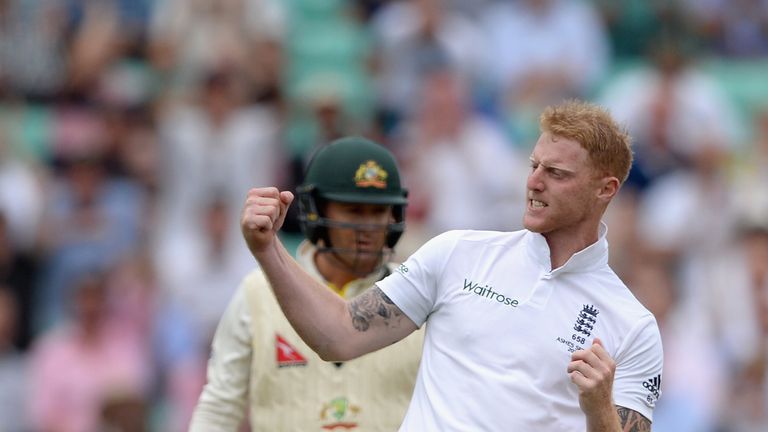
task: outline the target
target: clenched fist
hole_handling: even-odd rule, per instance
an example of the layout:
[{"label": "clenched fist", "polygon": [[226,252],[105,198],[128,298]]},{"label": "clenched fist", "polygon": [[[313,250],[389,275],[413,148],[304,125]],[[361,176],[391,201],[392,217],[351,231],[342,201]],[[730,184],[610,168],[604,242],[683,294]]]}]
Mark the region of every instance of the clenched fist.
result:
[{"label": "clenched fist", "polygon": [[588,348],[574,352],[572,356],[572,360],[569,364],[567,370],[572,382],[578,386],[580,407],[586,414],[608,408],[613,412],[612,389],[616,365],[613,359],[603,346],[602,342],[599,338],[595,338],[592,345]]},{"label": "clenched fist", "polygon": [[274,243],[276,234],[283,224],[288,208],[294,197],[290,191],[281,191],[273,187],[251,189],[248,193],[241,216],[241,228],[243,236],[251,252],[255,255],[265,250]]}]

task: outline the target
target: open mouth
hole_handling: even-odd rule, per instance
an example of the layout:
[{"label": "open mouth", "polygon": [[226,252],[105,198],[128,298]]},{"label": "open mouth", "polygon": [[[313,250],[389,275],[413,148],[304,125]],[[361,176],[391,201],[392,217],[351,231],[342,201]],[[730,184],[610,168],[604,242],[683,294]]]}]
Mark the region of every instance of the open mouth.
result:
[{"label": "open mouth", "polygon": [[533,199],[529,199],[529,207],[533,209],[538,209],[543,208],[548,206],[549,205],[541,201]]}]

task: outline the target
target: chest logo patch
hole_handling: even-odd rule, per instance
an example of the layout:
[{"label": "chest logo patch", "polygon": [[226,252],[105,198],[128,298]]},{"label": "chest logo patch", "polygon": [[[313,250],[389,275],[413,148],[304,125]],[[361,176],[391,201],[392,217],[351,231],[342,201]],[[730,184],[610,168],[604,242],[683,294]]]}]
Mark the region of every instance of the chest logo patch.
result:
[{"label": "chest logo patch", "polygon": [[307,366],[307,360],[291,345],[280,335],[276,333],[275,337],[276,355],[277,366],[280,368],[284,367],[303,366]]},{"label": "chest logo patch", "polygon": [[334,430],[338,429],[345,430],[357,429],[358,425],[354,420],[358,415],[360,411],[360,407],[352,403],[345,397],[338,397],[323,405],[320,415],[320,419],[324,422],[323,429],[328,430]]},{"label": "chest logo patch", "polygon": [[591,336],[591,332],[592,332],[596,323],[597,317],[600,311],[592,305],[584,305],[583,309],[579,314],[575,324],[574,325],[573,330],[586,336],[587,337]]},{"label": "chest logo patch", "polygon": [[557,337],[556,341],[564,345],[569,353],[584,349],[584,347],[588,342],[587,340],[591,335],[597,322],[597,317],[600,311],[592,305],[583,305],[582,311],[580,311],[572,328],[573,333],[568,337]]},{"label": "chest logo patch", "polygon": [[491,301],[494,301],[498,304],[515,308],[519,305],[519,301],[494,290],[494,288],[487,284],[483,284],[464,278],[463,286],[462,290]]}]

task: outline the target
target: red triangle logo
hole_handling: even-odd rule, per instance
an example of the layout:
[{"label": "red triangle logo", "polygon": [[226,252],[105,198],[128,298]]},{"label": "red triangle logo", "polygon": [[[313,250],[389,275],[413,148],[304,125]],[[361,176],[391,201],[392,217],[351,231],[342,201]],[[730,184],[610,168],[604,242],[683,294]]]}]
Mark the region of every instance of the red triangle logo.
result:
[{"label": "red triangle logo", "polygon": [[307,360],[291,345],[280,335],[276,333],[275,347],[276,345],[276,358],[278,367],[299,366],[304,366],[307,364]]}]

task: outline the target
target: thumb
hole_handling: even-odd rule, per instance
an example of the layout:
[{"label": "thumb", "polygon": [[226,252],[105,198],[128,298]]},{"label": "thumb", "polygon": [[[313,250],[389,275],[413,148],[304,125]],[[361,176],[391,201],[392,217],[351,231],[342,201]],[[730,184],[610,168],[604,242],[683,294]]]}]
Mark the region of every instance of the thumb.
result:
[{"label": "thumb", "polygon": [[286,209],[290,204],[291,204],[294,198],[294,195],[289,191],[283,191],[281,192],[280,193],[280,197],[281,203],[283,203]]},{"label": "thumb", "polygon": [[593,340],[592,344],[595,345],[595,344],[601,346],[599,347],[604,347],[604,346],[600,338],[596,337]]},{"label": "thumb", "polygon": [[284,221],[287,214],[287,210],[294,198],[294,195],[289,191],[282,191],[279,196],[280,198],[280,214],[278,219],[276,223],[275,231],[279,230],[282,226]]}]

